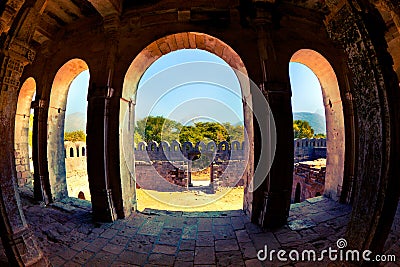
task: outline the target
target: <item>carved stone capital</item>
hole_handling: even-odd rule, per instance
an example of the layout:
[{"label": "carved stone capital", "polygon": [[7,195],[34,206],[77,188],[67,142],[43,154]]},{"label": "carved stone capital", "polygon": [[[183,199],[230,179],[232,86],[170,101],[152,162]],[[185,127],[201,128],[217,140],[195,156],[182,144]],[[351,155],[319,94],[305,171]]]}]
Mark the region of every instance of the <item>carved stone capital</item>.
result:
[{"label": "carved stone capital", "polygon": [[24,42],[17,39],[16,39],[12,41],[12,42],[9,46],[9,52],[10,56],[17,58],[19,61],[23,62],[24,65],[31,64],[33,61],[35,57],[36,53],[29,45]]}]

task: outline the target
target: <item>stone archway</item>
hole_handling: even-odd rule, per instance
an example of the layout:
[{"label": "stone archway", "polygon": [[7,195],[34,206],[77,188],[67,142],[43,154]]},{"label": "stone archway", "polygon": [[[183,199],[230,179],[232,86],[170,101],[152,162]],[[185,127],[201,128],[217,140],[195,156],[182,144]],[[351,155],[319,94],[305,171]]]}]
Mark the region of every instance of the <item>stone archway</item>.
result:
[{"label": "stone archway", "polygon": [[313,50],[307,49],[302,49],[294,53],[290,61],[300,63],[311,69],[317,77],[320,83],[323,97],[323,102],[325,109],[326,126],[327,136],[327,160],[326,167],[325,188],[324,195],[338,201],[340,199],[341,189],[343,184],[345,151],[345,130],[343,108],[337,77],[332,67],[325,57]]},{"label": "stone archway", "polygon": [[15,130],[14,143],[16,166],[18,185],[22,186],[26,184],[31,183],[33,178],[30,166],[29,139],[29,125],[31,105],[32,99],[36,91],[36,84],[35,79],[31,77],[26,79],[21,88],[19,92],[15,122]]},{"label": "stone archway", "polygon": [[65,154],[64,143],[64,129],[65,113],[69,88],[72,81],[82,72],[89,69],[87,63],[80,59],[72,59],[63,65],[58,71],[54,79],[51,90],[48,117],[48,138],[47,153],[49,165],[49,178],[51,189],[53,199],[57,200],[68,196],[66,181]]},{"label": "stone archway", "polygon": [[[252,105],[252,96],[250,92],[249,80],[238,76],[237,71],[247,77],[247,71],[239,55],[227,44],[217,38],[206,34],[195,32],[184,32],[182,33],[172,34],[154,41],[141,51],[132,62],[126,73],[123,86],[122,96],[120,104],[120,145],[122,148],[122,139],[133,135],[133,127],[128,131],[122,127],[128,111],[130,121],[134,121],[134,104],[136,101],[136,94],[140,79],[149,66],[162,56],[176,50],[185,49],[201,49],[209,52],[223,59],[234,71],[237,75],[240,84],[243,101],[243,111],[245,128],[247,133],[248,139],[252,143],[247,146],[249,159],[244,176],[244,185],[245,189],[244,204],[244,210],[250,215],[252,210],[253,194],[247,189],[252,180],[254,159],[253,148],[253,114],[251,109]],[[134,166],[134,157],[126,158],[121,148],[120,153],[120,171],[122,179],[122,188],[126,190],[125,197],[128,190],[128,185],[134,178],[132,173],[130,173],[128,166]],[[133,200],[124,198],[124,202]],[[132,139],[131,147],[135,146]],[[129,196],[135,197],[134,193]],[[129,177],[129,182],[125,177]]]}]

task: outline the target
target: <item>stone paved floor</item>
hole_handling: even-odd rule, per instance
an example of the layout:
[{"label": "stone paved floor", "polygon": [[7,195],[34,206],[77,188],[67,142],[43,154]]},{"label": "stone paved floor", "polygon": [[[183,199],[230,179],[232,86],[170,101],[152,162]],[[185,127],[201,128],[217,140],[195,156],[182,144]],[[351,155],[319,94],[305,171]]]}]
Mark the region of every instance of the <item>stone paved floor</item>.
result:
[{"label": "stone paved floor", "polygon": [[[343,236],[351,210],[349,206],[339,204],[322,197],[315,198],[292,206],[288,224],[282,228],[266,231],[251,223],[241,210],[222,212],[174,212],[150,210],[134,214],[125,220],[119,220],[113,223],[98,224],[91,222],[90,206],[77,208],[74,203],[53,205],[48,207],[43,207],[33,204],[29,196],[21,194],[26,217],[34,231],[44,252],[54,266],[204,266],[315,266],[315,263],[267,261],[261,262],[257,260],[257,252],[267,244],[269,249],[315,249],[319,251],[329,246],[336,247],[336,241]],[[0,257],[0,266],[5,265],[7,261],[3,251]],[[387,245],[392,249],[399,245],[399,239]],[[329,262],[317,263],[321,266],[327,266]]]}]

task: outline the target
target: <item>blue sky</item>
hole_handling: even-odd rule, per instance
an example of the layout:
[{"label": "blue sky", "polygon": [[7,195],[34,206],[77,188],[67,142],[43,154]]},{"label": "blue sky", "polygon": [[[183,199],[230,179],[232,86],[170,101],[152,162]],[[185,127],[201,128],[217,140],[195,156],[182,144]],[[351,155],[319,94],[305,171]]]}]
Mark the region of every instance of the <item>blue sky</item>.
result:
[{"label": "blue sky", "polygon": [[83,71],[73,80],[70,86],[68,94],[66,111],[66,115],[71,114],[76,112],[87,113],[87,97],[89,82],[89,71]]},{"label": "blue sky", "polygon": [[[180,122],[183,124],[191,124],[197,121],[205,121],[228,122],[235,124],[243,122],[243,111],[240,86],[236,75],[230,67],[220,58],[208,52],[201,50],[194,50],[181,50],[170,53],[160,58],[147,69],[140,81],[137,96],[136,115],[138,120],[150,115],[155,116],[160,115]],[[178,76],[187,76],[190,81],[204,81],[204,75],[207,79],[207,82],[194,82],[170,88],[168,89],[170,77],[177,77],[177,80],[188,80],[183,77]],[[179,65],[198,61],[203,62],[210,62],[213,64],[206,64],[206,63]],[[221,79],[218,84],[212,84]]]},{"label": "blue sky", "polygon": [[[208,52],[201,50],[186,49],[173,52],[162,57],[152,64],[144,74],[140,82],[137,96],[136,115],[139,120],[149,114],[148,105],[152,106],[150,114],[154,116],[161,115],[181,122],[190,124],[197,120],[208,121],[230,122],[234,124],[243,121],[243,114],[239,83],[234,72],[224,72],[222,79],[229,81],[228,85],[229,89],[212,84],[194,83],[177,87],[155,100],[157,93],[157,88],[161,88],[166,83],[161,79],[155,79],[158,83],[152,83],[152,88],[147,88],[151,77],[164,70],[175,65],[195,61],[212,62],[228,66],[222,59]],[[298,63],[290,63],[289,69],[292,88],[292,104],[293,112],[315,112],[323,114],[323,108],[322,95],[318,79],[308,67]],[[66,114],[81,112],[87,114],[87,94],[89,79],[89,71],[85,71],[79,74],[71,84],[68,96]],[[209,69],[200,69],[196,71],[214,73]],[[181,75],[188,75],[193,70],[187,70],[187,74],[182,71]]]},{"label": "blue sky", "polygon": [[289,71],[292,90],[292,108],[293,112],[305,112],[318,113],[324,116],[324,110],[322,94],[320,84],[318,79],[312,71],[306,66],[302,64],[293,62],[289,64]]}]

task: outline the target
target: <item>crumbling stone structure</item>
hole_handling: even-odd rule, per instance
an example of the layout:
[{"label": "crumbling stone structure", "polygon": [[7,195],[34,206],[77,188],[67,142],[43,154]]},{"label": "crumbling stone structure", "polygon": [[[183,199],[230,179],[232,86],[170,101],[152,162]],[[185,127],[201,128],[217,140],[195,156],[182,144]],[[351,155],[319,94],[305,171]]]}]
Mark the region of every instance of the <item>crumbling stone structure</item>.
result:
[{"label": "crumbling stone structure", "polygon": [[[191,186],[191,182],[189,176],[193,173],[206,168],[210,168],[210,183],[216,190],[219,186],[228,187],[242,186],[244,183],[242,176],[246,168],[247,160],[245,153],[245,144],[235,140],[230,143],[224,141],[220,142],[218,146],[212,141],[206,144],[202,141],[195,144],[188,142],[181,144],[177,140],[173,140],[170,144],[164,141],[159,144],[154,141],[148,144],[145,142],[140,142],[135,148],[135,171],[137,184],[140,188],[162,191],[171,189],[171,183],[183,187]],[[205,162],[196,167],[196,160],[191,160],[186,156],[197,151],[199,156],[199,161],[203,159]],[[161,177],[170,184],[160,181]]]},{"label": "crumbling stone structure", "polygon": [[327,142],[326,139],[320,138],[322,139],[312,139],[304,138],[302,139],[295,139],[294,142],[294,162],[296,163],[301,161],[318,159],[319,158],[326,158],[327,151],[326,150],[326,146]]},{"label": "crumbling stone structure", "polygon": [[[20,102],[34,109],[33,141],[34,185],[35,198],[45,204],[67,198],[65,161],[63,137],[66,95],[71,81],[83,70],[90,70],[87,130],[87,162],[93,221],[112,221],[126,218],[135,208],[135,190],[134,155],[124,152],[123,147],[133,147],[133,127],[128,127],[134,122],[137,85],[144,71],[156,60],[169,52],[181,49],[203,49],[224,59],[228,65],[245,74],[257,85],[269,104],[275,120],[277,137],[276,152],[272,166],[260,187],[252,189],[252,177],[258,165],[265,164],[262,152],[263,138],[250,110],[263,107],[244,105],[245,127],[249,137],[248,151],[250,156],[244,176],[244,210],[251,221],[265,227],[283,226],[288,219],[293,179],[293,138],[290,83],[288,72],[289,61],[306,64],[317,76],[321,84],[327,124],[327,162],[324,195],[336,201],[352,204],[352,211],[346,234],[349,248],[368,249],[378,253],[382,249],[392,224],[399,198],[400,188],[399,84],[400,68],[400,5],[398,0],[320,0],[295,1],[289,0],[233,1],[155,1],[91,0],[62,1],[56,0],[3,0],[0,5],[0,231],[3,245],[11,265],[48,265],[22,212],[17,185],[22,185],[31,178],[16,175],[16,154],[20,164],[27,164],[21,157],[28,154],[18,138],[26,130],[25,112],[16,112]],[[246,82],[242,80],[241,86],[244,103],[256,103]],[[31,104],[23,89],[25,83],[32,89],[34,85],[27,80],[35,80],[36,95]],[[339,185],[342,189],[340,195],[336,194]]]},{"label": "crumbling stone structure", "polygon": [[[307,199],[323,195],[324,190],[325,180],[326,166],[314,166],[319,163],[310,161],[296,163],[294,167],[293,177],[292,198],[292,203],[296,203],[304,201]],[[340,196],[340,188],[338,188],[339,192],[338,193]]]},{"label": "crumbling stone structure", "polygon": [[85,200],[90,200],[90,192],[89,188],[87,168],[86,151],[86,143],[81,141],[75,142],[66,141],[64,144],[66,158],[65,159],[66,179],[68,194],[71,198],[72,197],[78,198],[79,193],[82,192],[85,196]]}]

